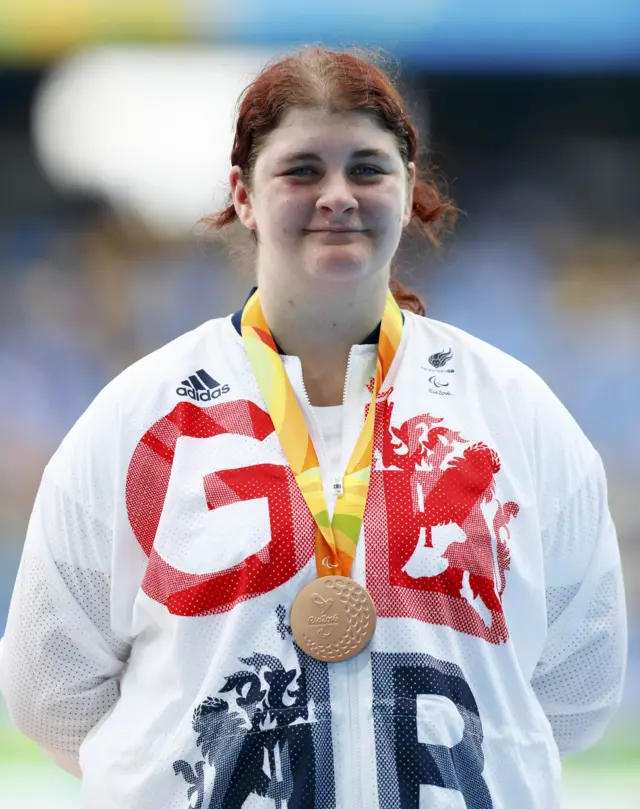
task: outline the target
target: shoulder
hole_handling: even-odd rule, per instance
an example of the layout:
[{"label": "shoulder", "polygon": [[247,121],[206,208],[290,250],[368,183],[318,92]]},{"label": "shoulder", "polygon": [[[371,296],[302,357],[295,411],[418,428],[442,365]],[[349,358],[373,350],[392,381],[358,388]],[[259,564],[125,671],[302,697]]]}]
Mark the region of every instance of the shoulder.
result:
[{"label": "shoulder", "polygon": [[574,488],[582,478],[586,469],[592,467],[597,457],[596,451],[570,412],[539,374],[519,360],[494,346],[454,326],[431,319],[409,314],[410,331],[410,354],[413,362],[429,367],[444,360],[455,370],[458,384],[469,402],[479,406],[501,435],[506,435],[508,425],[532,461],[539,481],[562,480],[565,487]]},{"label": "shoulder", "polygon": [[492,380],[497,384],[518,381],[521,385],[535,387],[546,384],[532,369],[508,353],[453,325],[427,317],[422,317],[411,313],[407,313],[411,329],[412,353],[424,346],[424,362],[436,368],[439,360],[449,364],[455,362],[456,367],[460,367],[464,374],[481,372],[484,378]]},{"label": "shoulder", "polygon": [[223,360],[225,369],[233,367],[233,352],[241,349],[241,342],[237,339],[229,317],[209,320],[195,329],[180,336],[128,366],[103,388],[82,414],[66,436],[49,464],[59,473],[60,467],[90,464],[99,452],[102,466],[106,466],[110,458],[115,463],[120,450],[129,454],[143,435],[181,401],[177,391],[189,377],[203,370],[212,377],[217,376]]},{"label": "shoulder", "polygon": [[169,379],[174,388],[181,380],[191,372],[193,363],[206,360],[207,356],[211,359],[212,352],[218,352],[240,341],[234,339],[235,332],[228,316],[210,320],[190,331],[179,336],[163,346],[139,359],[126,368],[104,389],[102,393],[117,397],[122,395],[124,391],[142,394],[150,385],[155,386]]}]

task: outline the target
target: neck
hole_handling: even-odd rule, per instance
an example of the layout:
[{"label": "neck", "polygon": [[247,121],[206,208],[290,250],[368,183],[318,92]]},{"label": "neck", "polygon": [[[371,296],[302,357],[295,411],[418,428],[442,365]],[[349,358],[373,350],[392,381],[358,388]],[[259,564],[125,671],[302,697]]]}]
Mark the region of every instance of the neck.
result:
[{"label": "neck", "polygon": [[269,279],[269,283],[260,282],[260,299],[263,313],[275,340],[284,352],[300,357],[305,385],[311,405],[334,405],[342,403],[344,384],[349,353],[352,346],[362,342],[379,324],[384,311],[389,278],[381,272],[381,278],[349,290],[321,287],[316,290],[297,290],[289,284],[281,289]]}]

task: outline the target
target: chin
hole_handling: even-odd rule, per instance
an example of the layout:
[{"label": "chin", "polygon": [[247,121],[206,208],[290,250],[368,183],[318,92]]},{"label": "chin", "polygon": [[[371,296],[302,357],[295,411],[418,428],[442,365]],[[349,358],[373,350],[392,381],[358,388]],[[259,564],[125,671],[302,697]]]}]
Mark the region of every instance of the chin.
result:
[{"label": "chin", "polygon": [[309,274],[316,280],[339,284],[359,282],[366,280],[374,274],[371,267],[368,263],[343,261],[339,262],[318,263],[309,269]]},{"label": "chin", "polygon": [[334,283],[360,282],[369,278],[375,273],[369,252],[361,249],[347,249],[341,248],[337,250],[333,249],[316,252],[307,262],[308,272],[314,279]]}]

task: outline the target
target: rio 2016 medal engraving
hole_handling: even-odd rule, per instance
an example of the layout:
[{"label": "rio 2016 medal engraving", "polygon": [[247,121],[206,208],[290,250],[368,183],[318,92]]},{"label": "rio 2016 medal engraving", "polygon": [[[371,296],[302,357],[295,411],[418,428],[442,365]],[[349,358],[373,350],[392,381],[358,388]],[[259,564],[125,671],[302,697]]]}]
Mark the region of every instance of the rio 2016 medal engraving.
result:
[{"label": "rio 2016 medal engraving", "polygon": [[362,585],[350,578],[342,576],[324,576],[311,582],[302,589],[294,601],[291,610],[290,623],[292,632],[299,647],[310,656],[323,662],[340,662],[355,656],[366,647],[374,633],[376,622],[375,607],[370,595]]}]

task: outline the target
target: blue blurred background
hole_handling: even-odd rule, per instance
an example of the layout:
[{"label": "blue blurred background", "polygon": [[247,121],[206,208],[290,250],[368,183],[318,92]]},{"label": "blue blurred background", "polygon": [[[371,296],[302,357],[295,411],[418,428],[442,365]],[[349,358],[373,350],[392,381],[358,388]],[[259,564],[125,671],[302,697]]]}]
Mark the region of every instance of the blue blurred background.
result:
[{"label": "blue blurred background", "polygon": [[[410,240],[402,251],[401,279],[426,296],[429,316],[455,324],[515,355],[542,375],[568,407],[604,457],[624,565],[630,621],[630,656],[623,710],[596,749],[564,761],[566,807],[637,808],[640,791],[640,512],[636,502],[640,476],[640,9],[639,0],[539,0],[534,4],[466,0],[313,2],[240,0],[227,4],[197,0],[0,0],[0,377],[4,392],[0,403],[0,635],[3,629],[30,509],[42,471],[63,436],[104,384],[131,362],[205,320],[238,309],[252,282],[196,224],[223,202],[236,96],[263,62],[284,49],[306,42],[383,48],[394,60],[431,154],[463,214],[453,236],[437,251]],[[55,768],[37,749],[10,729],[0,701],[0,807],[80,807],[79,783]]]}]

